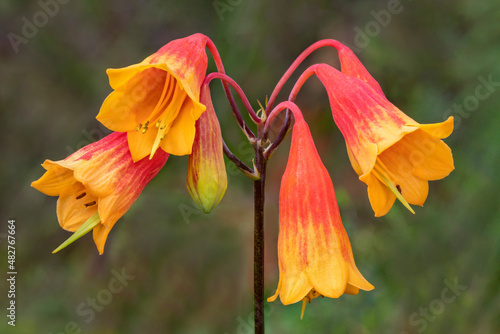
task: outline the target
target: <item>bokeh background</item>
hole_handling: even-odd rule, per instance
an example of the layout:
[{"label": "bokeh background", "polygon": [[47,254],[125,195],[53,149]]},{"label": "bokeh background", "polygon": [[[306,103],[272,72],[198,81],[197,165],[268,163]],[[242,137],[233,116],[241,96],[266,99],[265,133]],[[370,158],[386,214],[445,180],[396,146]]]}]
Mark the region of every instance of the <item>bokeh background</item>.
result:
[{"label": "bokeh background", "polygon": [[[403,0],[357,1],[270,1],[228,0],[204,1],[35,1],[3,0],[0,4],[1,29],[0,52],[1,191],[0,258],[3,278],[7,271],[7,219],[16,219],[17,317],[16,328],[6,325],[7,284],[2,278],[0,333],[252,333],[252,183],[227,164],[230,180],[225,198],[214,212],[206,216],[196,209],[185,187],[187,157],[173,157],[110,234],[104,255],[99,256],[89,235],[54,256],[50,252],[70,235],[58,226],[55,210],[56,200],[34,190],[29,184],[44,173],[40,165],[46,158],[57,160],[110,133],[94,119],[104,98],[110,93],[105,68],[126,66],[138,62],[171,40],[199,32],[208,35],[218,47],[229,75],[243,87],[254,107],[266,97],[295,57],[310,44],[321,38],[334,38],[350,46],[381,85],[389,99],[421,124],[439,122],[451,115],[456,118],[456,130],[446,141],[453,150],[456,168],[447,179],[430,183],[430,194],[423,208],[417,207],[413,216],[397,203],[386,217],[374,218],[364,187],[349,164],[342,137],[331,119],[326,93],[317,79],[310,79],[297,99],[310,125],[321,157],[332,175],[344,221],[359,269],[376,290],[336,299],[317,299],[307,307],[304,320],[299,320],[301,303],[285,307],[278,301],[267,305],[266,326],[269,333],[500,333],[500,212],[499,208],[500,164],[500,1],[419,1]],[[266,296],[273,294],[278,282],[276,243],[278,232],[278,191],[289,147],[289,137],[269,163],[266,214]],[[234,153],[249,163],[252,155],[231,116],[219,83],[212,84],[214,103],[227,141]],[[323,49],[311,56],[300,69],[318,61],[339,66],[335,50]],[[120,292],[111,292],[109,285],[117,275],[127,274]],[[15,47],[10,40],[15,34],[22,39]],[[285,88],[283,98],[291,87],[292,81]]]}]

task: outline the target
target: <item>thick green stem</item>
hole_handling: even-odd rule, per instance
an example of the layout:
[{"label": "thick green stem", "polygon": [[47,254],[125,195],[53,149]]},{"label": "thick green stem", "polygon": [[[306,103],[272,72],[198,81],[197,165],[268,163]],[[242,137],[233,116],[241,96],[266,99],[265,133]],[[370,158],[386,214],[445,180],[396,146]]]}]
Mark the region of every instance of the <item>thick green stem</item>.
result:
[{"label": "thick green stem", "polygon": [[255,330],[256,334],[264,334],[264,213],[265,191],[266,165],[267,162],[262,149],[261,145],[256,145],[256,152],[255,165],[260,175],[260,179],[254,181],[254,310],[255,314],[254,318]]}]

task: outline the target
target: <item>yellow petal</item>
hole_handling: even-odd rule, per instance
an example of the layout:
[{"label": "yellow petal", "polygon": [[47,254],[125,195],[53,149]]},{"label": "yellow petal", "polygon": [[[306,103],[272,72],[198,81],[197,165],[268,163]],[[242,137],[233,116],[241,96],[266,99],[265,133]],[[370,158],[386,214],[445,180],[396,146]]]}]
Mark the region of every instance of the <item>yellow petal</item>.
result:
[{"label": "yellow petal", "polygon": [[134,162],[137,162],[145,157],[150,155],[154,142],[158,132],[159,131],[152,126],[144,133],[141,131],[131,131],[127,133],[128,145]]},{"label": "yellow petal", "polygon": [[295,303],[303,299],[309,292],[313,287],[308,278],[304,270],[299,273],[291,273],[283,272],[283,282],[281,286],[280,293],[280,299],[283,304],[287,305]]},{"label": "yellow petal", "polygon": [[100,122],[109,129],[119,132],[124,132],[131,131],[136,128],[137,124],[135,114],[137,110],[131,106],[127,104],[127,93],[115,91],[110,93],[104,101],[96,118]]},{"label": "yellow petal", "polygon": [[93,230],[93,238],[99,253],[101,255],[103,254],[105,243],[109,233],[110,233],[111,230],[112,229],[103,224],[98,224]]},{"label": "yellow petal", "polygon": [[407,159],[408,155],[404,155],[398,154],[398,150],[393,150],[391,149],[384,152],[380,155],[380,159],[384,165],[388,168],[397,181],[395,181],[401,190],[401,194],[408,203],[422,206],[426,199],[429,191],[428,182],[419,178],[412,173],[405,173],[404,170],[400,168],[402,160]]},{"label": "yellow petal", "polygon": [[367,184],[368,188],[368,194],[370,203],[374,211],[376,217],[384,216],[390,209],[394,203],[396,196],[388,189],[386,185],[382,183],[379,179],[374,176],[372,172],[366,175],[361,177],[360,176],[360,180]]},{"label": "yellow petal", "polygon": [[155,68],[149,68],[137,73],[121,86],[106,98],[96,118],[105,126],[113,131],[122,132],[126,132],[135,130],[138,124],[144,121],[154,110],[159,101],[168,78],[168,73],[162,70]]},{"label": "yellow petal", "polygon": [[[357,294],[360,288],[365,291],[370,291],[374,289],[374,286],[366,280],[362,274],[360,273],[358,269],[354,263],[353,257],[351,255],[351,263],[349,266],[349,274],[348,283],[346,289],[346,293],[353,294]],[[351,293],[355,291],[357,293]]]},{"label": "yellow petal", "polygon": [[440,123],[428,124],[423,124],[419,126],[420,129],[428,133],[429,134],[442,139],[447,137],[450,136],[453,130],[454,124],[454,120],[452,116],[451,116],[445,121]]},{"label": "yellow petal", "polygon": [[186,99],[172,125],[169,131],[165,134],[165,138],[161,141],[160,145],[163,150],[168,153],[179,156],[184,155],[191,154],[195,135],[195,124],[196,120],[193,116],[194,110],[192,100]]},{"label": "yellow petal", "polygon": [[421,163],[415,164],[413,167],[413,174],[418,177],[425,180],[439,180],[449,175],[454,168],[454,163],[451,149],[441,140],[433,137],[432,145],[429,145],[423,156]]},{"label": "yellow petal", "polygon": [[280,277],[277,289],[276,288],[275,294],[267,299],[268,302],[272,302],[275,301],[278,296],[279,295],[282,281],[281,276],[281,268],[280,270]]},{"label": "yellow petal", "polygon": [[41,178],[31,183],[32,187],[45,194],[51,196],[57,196],[66,188],[70,186],[74,181],[73,175],[73,171],[62,167],[58,165],[50,160],[46,160],[42,165],[47,171],[43,174]]},{"label": "yellow petal", "polygon": [[100,199],[99,204],[99,216],[101,217],[102,223],[110,229],[112,228],[118,219],[124,215],[133,203],[133,201],[128,201],[129,195],[124,193],[114,194]]},{"label": "yellow petal", "polygon": [[[57,202],[57,215],[60,226],[64,229],[73,232],[75,231],[94,214],[97,212],[97,205],[98,199],[90,194],[85,194],[85,196],[77,199],[82,194],[87,192],[85,188],[81,183],[77,182],[73,186],[67,188],[62,191]],[[92,205],[86,205],[84,204],[95,203]]]},{"label": "yellow petal", "polygon": [[348,284],[347,284],[345,292],[347,294],[353,295],[357,295],[358,294],[360,289],[352,285]]},{"label": "yellow petal", "polygon": [[311,224],[308,230],[309,235],[306,239],[316,241],[308,243],[307,258],[308,262],[307,271],[308,278],[316,291],[325,296],[332,298],[338,298],[344,293],[347,282],[348,274],[348,270],[346,260],[343,255],[343,247],[345,247],[345,243],[340,234],[336,233],[327,237],[329,241],[327,244],[325,233],[323,230],[323,226],[319,224],[315,225]]},{"label": "yellow petal", "polygon": [[108,76],[110,85],[114,90],[119,89],[125,85],[137,74],[153,66],[150,65],[146,65],[141,63],[139,64],[134,64],[126,67],[115,69],[110,68],[105,71]]}]

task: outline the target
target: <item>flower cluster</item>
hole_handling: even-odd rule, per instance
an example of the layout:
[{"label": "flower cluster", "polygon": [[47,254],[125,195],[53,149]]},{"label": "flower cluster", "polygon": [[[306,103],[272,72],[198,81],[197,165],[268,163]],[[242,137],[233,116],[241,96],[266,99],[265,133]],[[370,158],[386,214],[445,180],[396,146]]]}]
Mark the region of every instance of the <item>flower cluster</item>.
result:
[{"label": "flower cluster", "polygon": [[[279,297],[284,305],[303,301],[303,311],[306,303],[319,296],[337,298],[344,294],[358,294],[359,290],[369,291],[374,288],[357,269],[348,236],[342,223],[331,178],[316,149],[308,126],[294,100],[307,78],[315,74],[326,89],[334,122],[344,137],[349,158],[354,170],[367,186],[368,198],[376,217],[385,215],[397,199],[413,213],[410,204],[422,206],[429,192],[428,181],[444,178],[454,169],[451,149],[441,140],[450,135],[453,129],[453,118],[437,124],[419,124],[388,101],[379,85],[349,48],[334,40],[319,41],[303,52],[281,79],[265,106],[255,112],[239,86],[226,75],[218,53],[210,39],[202,34],[196,34],[169,43],[138,64],[107,71],[113,92],[106,98],[97,116],[98,120],[113,132],[106,137],[79,150],[63,160],[43,162],[46,173],[31,186],[50,196],[58,196],[57,217],[62,228],[74,233],[56,252],[92,230],[99,253],[103,253],[106,238],[117,220],[125,214],[146,186],[163,167],[170,155],[189,155],[189,165],[187,169],[187,187],[195,203],[208,214],[221,200],[227,187],[224,153],[246,175],[257,181],[263,176],[259,167],[250,168],[233,155],[224,142],[208,86],[211,80],[220,78],[238,124],[255,149],[257,161],[267,160],[282,141],[290,126],[289,116],[293,115],[292,141],[286,170],[282,178],[279,201],[279,236],[278,241],[279,281],[276,293],[267,300],[272,301]],[[288,99],[273,107],[277,95],[292,73],[306,56],[321,46],[332,46],[337,49],[341,64],[341,70],[325,64],[316,64],[305,70],[296,83]],[[235,102],[229,85],[237,92],[258,130],[257,136],[245,123]],[[287,119],[280,133],[271,144],[268,138],[270,126],[277,115],[286,109]],[[213,56],[219,72],[207,74],[207,47]]]}]

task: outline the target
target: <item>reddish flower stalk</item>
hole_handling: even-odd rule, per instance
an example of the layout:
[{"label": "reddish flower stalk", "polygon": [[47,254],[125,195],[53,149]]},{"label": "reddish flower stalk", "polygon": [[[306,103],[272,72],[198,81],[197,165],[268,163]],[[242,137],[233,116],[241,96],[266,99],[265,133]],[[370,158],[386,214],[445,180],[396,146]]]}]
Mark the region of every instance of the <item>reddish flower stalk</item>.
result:
[{"label": "reddish flower stalk", "polygon": [[[222,83],[226,96],[231,107],[234,115],[239,125],[245,132],[250,139],[255,139],[255,135],[253,133],[248,127],[244,121],[234,99],[227,82],[222,79]],[[211,41],[208,37],[207,42],[207,47],[212,55],[217,67],[219,73],[226,74],[220,55],[212,40]]]},{"label": "reddish flower stalk", "polygon": [[322,47],[329,46],[336,48],[338,50],[344,46],[341,43],[335,40],[331,39],[324,39],[326,40],[321,40],[313,44],[303,51],[295,60],[284,74],[275,87],[269,99],[268,104],[266,109],[266,113],[269,114],[269,112],[273,107],[275,101],[279,93],[285,84],[293,73],[304,60],[313,52],[318,49]]},{"label": "reddish flower stalk", "polygon": [[[255,112],[244,92],[238,84],[231,78],[223,73],[219,73],[215,72],[207,75],[204,81],[203,85],[208,85],[214,79],[220,79],[224,83],[228,84],[236,91],[248,112],[253,121],[257,124],[261,123],[261,119]],[[241,114],[238,115],[241,117]]]}]

